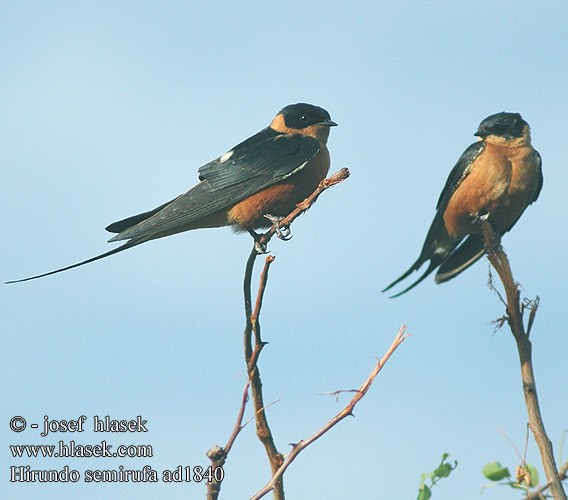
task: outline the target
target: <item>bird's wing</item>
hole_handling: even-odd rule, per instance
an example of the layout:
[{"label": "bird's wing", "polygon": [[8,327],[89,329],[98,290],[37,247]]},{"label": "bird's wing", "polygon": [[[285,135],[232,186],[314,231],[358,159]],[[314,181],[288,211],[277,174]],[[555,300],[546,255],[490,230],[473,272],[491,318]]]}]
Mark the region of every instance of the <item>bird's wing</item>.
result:
[{"label": "bird's wing", "polygon": [[444,212],[451,197],[470,172],[470,167],[478,156],[482,153],[485,148],[485,143],[481,140],[470,145],[462,154],[450,173],[438,200],[436,207],[438,211]]},{"label": "bird's wing", "polygon": [[160,211],[174,201],[174,199],[152,210],[126,218],[116,222],[112,223],[105,228],[108,231],[114,233],[119,233],[149,218]]},{"label": "bird's wing", "polygon": [[470,235],[443,261],[436,274],[435,279],[436,283],[442,283],[450,280],[462,272],[480,259],[486,252],[485,244],[483,238],[478,235]]},{"label": "bird's wing", "polygon": [[538,168],[538,182],[534,194],[532,198],[529,202],[530,204],[536,201],[538,198],[543,186],[542,160],[540,153],[536,150],[534,150],[535,158]]},{"label": "bird's wing", "polygon": [[[109,241],[115,241],[141,237],[152,239],[184,230],[201,219],[231,206],[269,186],[281,181],[299,171],[320,151],[321,147],[317,140],[303,134],[281,134],[270,128],[266,128],[198,170],[200,183],[168,204],[152,211],[126,219],[125,221],[134,221],[134,225],[126,227],[115,237]],[[123,221],[110,225],[108,229],[116,229]],[[142,217],[148,213],[147,219]]]},{"label": "bird's wing", "polygon": [[[484,240],[480,235],[469,235],[458,247],[454,249],[448,257],[447,256],[436,273],[435,282],[440,283],[450,280],[465,270],[482,257],[486,252]],[[542,170],[541,166],[542,162],[539,152],[534,149],[534,160],[537,167],[537,181],[534,190],[529,199],[529,204],[535,202],[542,188],[543,182]],[[476,154],[465,168],[467,170],[468,166],[474,161],[477,156]],[[511,223],[509,230],[516,222],[517,219]],[[445,200],[444,211],[447,203]]]},{"label": "bird's wing", "polygon": [[[420,264],[433,257],[435,252],[440,253],[443,247],[448,253],[459,243],[459,240],[450,242],[445,228],[444,215],[449,202],[453,195],[471,171],[471,167],[474,162],[485,149],[485,143],[481,140],[470,145],[462,154],[453,168],[448,177],[438,200],[436,207],[437,212],[426,237],[419,260]],[[452,248],[445,248],[448,243],[453,244]]]},{"label": "bird's wing", "polygon": [[452,196],[460,185],[470,172],[472,164],[485,148],[484,142],[478,141],[469,146],[460,157],[450,173],[436,205],[436,214],[428,232],[420,256],[406,272],[386,287],[383,292],[391,288],[417,270],[429,259],[430,264],[424,273],[413,283],[407,288],[392,297],[399,296],[411,289],[427,277],[430,273],[434,271],[452,250],[458,245],[460,240],[455,240],[448,235],[445,226],[443,215]]}]

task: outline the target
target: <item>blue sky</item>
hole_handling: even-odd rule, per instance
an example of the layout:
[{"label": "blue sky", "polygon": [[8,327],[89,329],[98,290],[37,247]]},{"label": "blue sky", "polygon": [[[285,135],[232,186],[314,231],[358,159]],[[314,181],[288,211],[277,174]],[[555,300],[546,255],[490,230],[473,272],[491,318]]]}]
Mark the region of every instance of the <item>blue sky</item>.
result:
[{"label": "blue sky", "polygon": [[[332,172],[347,165],[352,178],[323,195],[314,208],[295,222],[291,242],[272,241],[273,264],[261,319],[264,338],[270,342],[259,361],[267,401],[279,400],[267,413],[280,451],[324,425],[345,403],[321,394],[360,386],[404,322],[412,335],[396,352],[354,414],[302,454],[284,476],[288,498],[416,498],[420,474],[434,469],[445,451],[460,463],[457,470],[434,490],[434,499],[479,498],[483,465],[496,459],[513,468],[519,460],[498,426],[522,449],[527,423],[515,344],[506,328],[494,334],[493,321],[503,315],[503,306],[487,286],[488,264],[485,258],[455,280],[439,286],[430,278],[404,297],[391,301],[379,291],[409,267],[419,253],[447,175],[484,117],[502,110],[520,112],[531,125],[534,145],[542,153],[545,184],[540,197],[503,241],[525,296],[542,298],[532,335],[538,389],[548,434],[556,446],[568,423],[566,270],[566,172],[568,3],[548,2],[361,2],[345,7],[328,2],[4,2],[0,8],[2,210],[1,281],[51,270],[106,251],[106,224],[159,205],[195,185],[197,168],[267,125],[281,106],[302,101],[324,106],[339,125],[331,131]],[[104,260],[45,279],[0,288],[1,410],[0,483],[5,499],[204,498],[203,484],[9,484],[10,465],[30,465],[34,469],[101,469],[209,465],[204,453],[214,444],[224,445],[231,432],[244,386],[242,276],[251,241],[226,229],[195,231],[149,243]],[[241,433],[226,464],[222,498],[249,498],[269,480],[266,458],[251,425]],[[40,437],[38,431],[10,432],[7,421],[16,414],[41,425],[44,414],[54,419],[102,416],[128,420],[142,414],[150,429],[143,435],[64,434]],[[152,459],[12,459],[8,444],[56,444],[60,439],[85,444],[152,444]],[[492,488],[482,494],[487,500],[520,498],[514,490]],[[527,461],[539,465],[537,447],[530,438]]]}]

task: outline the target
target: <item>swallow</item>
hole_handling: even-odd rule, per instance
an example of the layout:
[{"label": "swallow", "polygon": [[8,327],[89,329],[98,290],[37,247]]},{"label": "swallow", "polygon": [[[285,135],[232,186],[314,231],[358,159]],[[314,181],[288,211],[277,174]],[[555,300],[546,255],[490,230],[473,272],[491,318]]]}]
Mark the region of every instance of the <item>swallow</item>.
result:
[{"label": "swallow", "polygon": [[68,270],[109,256],[151,240],[194,229],[230,226],[237,232],[247,231],[255,237],[254,229],[267,228],[294,210],[296,206],[313,192],[329,172],[330,156],[326,145],[331,127],[337,125],[324,108],[305,103],[290,104],[280,110],[270,125],[198,169],[199,183],[182,195],[152,210],[110,224],[105,230],[116,234],[109,242],[127,240],[124,244],[107,252],[72,265],[31,277],[8,282],[12,283],[31,280]]},{"label": "swallow", "polygon": [[485,118],[474,135],[479,137],[478,141],[470,145],[463,153],[450,173],[437,203],[435,216],[426,237],[420,256],[406,272],[383,290],[387,291],[421,267],[426,261],[430,261],[425,271],[415,282],[393,297],[399,296],[413,288],[437,268],[435,283],[442,283],[452,279],[480,259],[488,250],[485,245],[480,222],[481,218],[487,219],[499,238],[511,229],[528,206],[538,199],[543,183],[541,155],[532,147],[529,124],[517,113],[501,112]]}]

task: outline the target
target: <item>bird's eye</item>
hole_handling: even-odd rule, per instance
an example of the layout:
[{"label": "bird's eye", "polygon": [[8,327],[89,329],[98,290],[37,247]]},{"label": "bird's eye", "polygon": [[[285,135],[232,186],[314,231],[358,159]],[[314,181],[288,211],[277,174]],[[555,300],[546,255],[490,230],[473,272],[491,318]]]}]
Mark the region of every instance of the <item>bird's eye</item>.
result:
[{"label": "bird's eye", "polygon": [[310,120],[310,116],[307,114],[304,114],[300,115],[300,121],[303,123],[308,123]]}]

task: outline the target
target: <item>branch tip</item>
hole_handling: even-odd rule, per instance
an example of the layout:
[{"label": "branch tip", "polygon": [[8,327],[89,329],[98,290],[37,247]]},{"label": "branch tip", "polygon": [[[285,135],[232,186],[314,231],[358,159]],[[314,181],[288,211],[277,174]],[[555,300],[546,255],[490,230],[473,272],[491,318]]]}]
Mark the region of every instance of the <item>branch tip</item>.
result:
[{"label": "branch tip", "polygon": [[[566,495],[564,491],[554,457],[552,444],[546,433],[539,405],[534,374],[532,358],[532,346],[529,337],[538,305],[538,298],[533,301],[524,301],[521,307],[519,285],[513,277],[508,257],[501,245],[494,241],[499,241],[488,220],[481,220],[481,224],[488,258],[491,264],[501,279],[505,292],[506,300],[497,292],[499,297],[506,307],[506,314],[505,319],[509,325],[517,346],[521,368],[522,385],[529,419],[529,425],[538,447],[552,496],[556,500],[566,500]],[[530,309],[528,324],[526,331],[523,323],[523,314],[526,308]],[[496,290],[490,278],[489,287]],[[502,326],[505,322],[498,319],[498,325]]]}]

